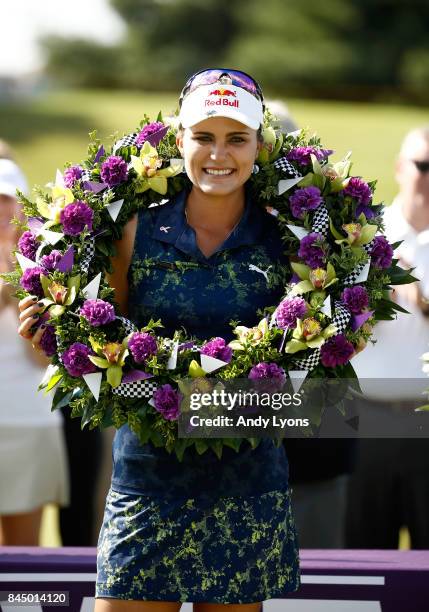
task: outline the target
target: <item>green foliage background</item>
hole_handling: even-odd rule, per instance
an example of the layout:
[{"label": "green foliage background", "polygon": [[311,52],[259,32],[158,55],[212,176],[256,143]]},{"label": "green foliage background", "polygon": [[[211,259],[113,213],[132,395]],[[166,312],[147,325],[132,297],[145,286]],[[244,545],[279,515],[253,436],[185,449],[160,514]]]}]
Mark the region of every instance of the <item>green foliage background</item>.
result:
[{"label": "green foliage background", "polygon": [[429,40],[427,34],[429,19],[429,3],[425,0],[310,0],[301,3],[294,0],[168,0],[111,0],[111,4],[129,27],[125,41],[115,47],[82,41],[51,37],[45,41],[49,59],[48,70],[55,78],[74,85],[97,87],[139,88],[155,91],[180,89],[185,76],[203,67],[224,65],[243,68],[260,80],[268,93],[343,99],[367,100],[376,99],[393,100],[406,99],[425,104],[429,88]]}]

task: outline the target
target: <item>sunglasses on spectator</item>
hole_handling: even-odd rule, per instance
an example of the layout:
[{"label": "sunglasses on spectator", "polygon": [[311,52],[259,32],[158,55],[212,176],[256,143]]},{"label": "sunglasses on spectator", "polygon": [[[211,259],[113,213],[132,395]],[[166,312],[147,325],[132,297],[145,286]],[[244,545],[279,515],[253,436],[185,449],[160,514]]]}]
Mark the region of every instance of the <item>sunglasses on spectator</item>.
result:
[{"label": "sunglasses on spectator", "polygon": [[429,160],[411,160],[414,164],[418,171],[423,174],[429,172]]},{"label": "sunglasses on spectator", "polygon": [[263,103],[263,96],[261,86],[251,76],[244,72],[236,70],[222,69],[204,69],[191,76],[186,83],[180,95],[179,106],[185,97],[200,86],[208,85],[212,85],[216,83],[220,83],[227,86],[232,85],[239,87],[245,90]]}]

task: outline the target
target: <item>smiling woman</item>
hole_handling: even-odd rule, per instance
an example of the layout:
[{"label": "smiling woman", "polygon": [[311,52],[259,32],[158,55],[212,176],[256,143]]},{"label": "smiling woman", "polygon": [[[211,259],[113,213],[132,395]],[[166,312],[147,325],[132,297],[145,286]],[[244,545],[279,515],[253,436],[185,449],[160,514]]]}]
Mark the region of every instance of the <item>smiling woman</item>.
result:
[{"label": "smiling woman", "polygon": [[193,185],[186,204],[185,213],[188,224],[195,230],[198,246],[205,256],[209,257],[231,234],[237,226],[244,210],[244,185],[252,171],[261,143],[255,130],[227,117],[214,117],[199,122],[186,130],[182,127],[178,134],[177,144],[184,160],[186,172]]}]

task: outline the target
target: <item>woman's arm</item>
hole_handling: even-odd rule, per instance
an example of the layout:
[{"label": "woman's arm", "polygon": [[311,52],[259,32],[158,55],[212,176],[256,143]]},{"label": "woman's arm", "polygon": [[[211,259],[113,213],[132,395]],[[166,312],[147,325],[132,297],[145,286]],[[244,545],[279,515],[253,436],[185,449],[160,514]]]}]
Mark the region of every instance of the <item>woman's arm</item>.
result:
[{"label": "woman's arm", "polygon": [[136,213],[124,227],[122,239],[115,243],[116,251],[116,256],[111,259],[113,270],[112,274],[107,275],[108,282],[115,290],[115,298],[120,308],[121,314],[128,315],[128,283],[127,274],[131,263],[137,226],[137,215]]}]

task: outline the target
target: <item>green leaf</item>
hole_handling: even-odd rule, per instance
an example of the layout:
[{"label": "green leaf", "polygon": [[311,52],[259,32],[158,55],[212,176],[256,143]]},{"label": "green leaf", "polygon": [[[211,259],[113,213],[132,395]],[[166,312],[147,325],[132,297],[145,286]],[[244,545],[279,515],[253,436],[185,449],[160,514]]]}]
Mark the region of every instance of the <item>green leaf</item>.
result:
[{"label": "green leaf", "polygon": [[66,392],[62,389],[57,389],[54,396],[52,405],[51,410],[53,411],[65,407],[69,405],[71,401],[77,398],[82,394],[82,390],[80,387],[76,387],[70,392]]},{"label": "green leaf", "polygon": [[303,350],[307,349],[307,345],[305,343],[295,339],[291,339],[293,340],[288,341],[286,345],[286,353],[291,354],[293,354],[301,350]]},{"label": "green leaf", "polygon": [[303,280],[293,286],[292,290],[290,291],[289,295],[299,295],[310,292],[314,289],[313,284],[308,280]]},{"label": "green leaf", "polygon": [[63,377],[63,375],[61,374],[55,374],[50,380],[47,385],[45,389],[44,394],[47,395],[49,391],[55,387],[60,381]]},{"label": "green leaf", "polygon": [[208,446],[206,441],[207,440],[198,438],[196,439],[195,440],[195,447],[197,451],[198,454],[201,455],[208,449]]},{"label": "green leaf", "polygon": [[291,267],[294,272],[298,275],[301,280],[309,280],[310,272],[310,267],[304,264],[299,263],[295,262],[291,262]]},{"label": "green leaf", "polygon": [[324,344],[325,340],[323,337],[323,336],[320,336],[320,335],[315,338],[311,340],[308,340],[306,343],[309,348],[319,348]]},{"label": "green leaf", "polygon": [[376,225],[367,224],[362,228],[360,237],[355,241],[354,246],[361,246],[367,244],[372,241],[379,227]]},{"label": "green leaf", "polygon": [[122,376],[122,368],[117,365],[113,365],[115,366],[110,366],[107,370],[107,382],[114,388],[118,386],[121,382]]},{"label": "green leaf", "polygon": [[[336,280],[336,272],[334,266],[330,263],[328,263],[327,266],[327,273],[326,282],[330,284],[335,278]],[[326,284],[325,287],[327,286]]]},{"label": "green leaf", "polygon": [[62,315],[65,311],[65,306],[61,305],[53,305],[49,310],[50,315],[53,317],[58,317]]},{"label": "green leaf", "polygon": [[65,302],[66,307],[67,306],[71,305],[74,301],[76,297],[78,290],[80,286],[80,275],[76,275],[78,276],[70,277],[68,280],[67,285],[69,290],[68,292],[68,296]]},{"label": "green leaf", "polygon": [[206,373],[201,367],[196,360],[192,360],[189,366],[189,375],[193,378],[205,377]]},{"label": "green leaf", "polygon": [[330,220],[330,230],[332,234],[337,240],[341,240],[341,241],[345,240],[344,236],[339,233],[334,226],[332,218]]},{"label": "green leaf", "polygon": [[88,357],[91,362],[98,367],[105,369],[110,367],[110,363],[107,359],[96,356],[90,355]]},{"label": "green leaf", "polygon": [[218,439],[213,439],[211,440],[210,441],[210,447],[212,448],[216,455],[219,460],[222,458],[222,440]]},{"label": "green leaf", "polygon": [[44,292],[45,297],[51,300],[52,297],[49,291],[49,287],[51,283],[47,276],[41,274],[40,277],[41,284]]}]

